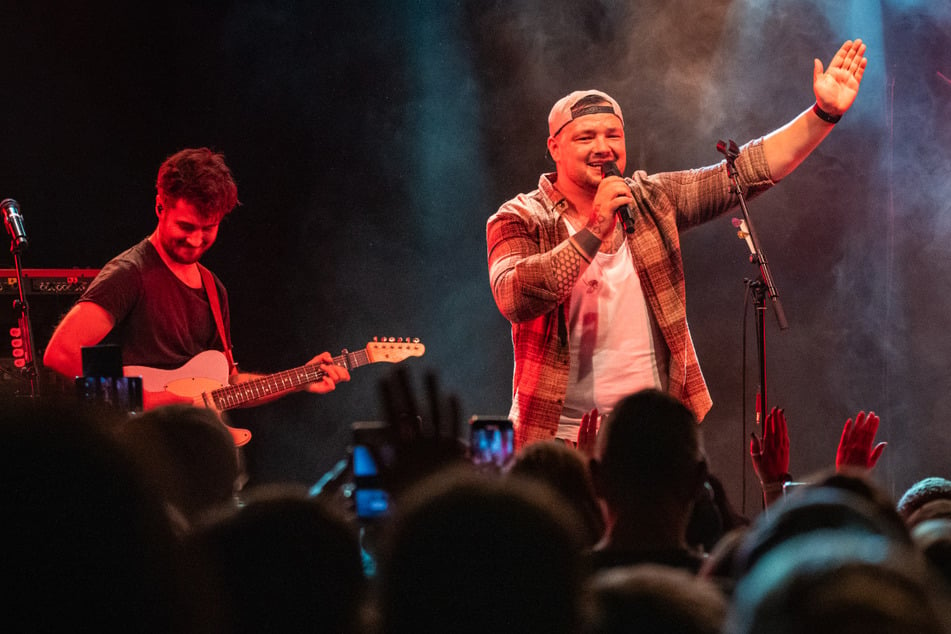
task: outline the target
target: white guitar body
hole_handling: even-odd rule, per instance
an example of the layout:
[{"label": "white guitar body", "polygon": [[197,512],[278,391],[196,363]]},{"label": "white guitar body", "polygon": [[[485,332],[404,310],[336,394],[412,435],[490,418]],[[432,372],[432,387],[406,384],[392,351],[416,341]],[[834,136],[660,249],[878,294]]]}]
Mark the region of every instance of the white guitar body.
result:
[{"label": "white guitar body", "polygon": [[164,370],[143,366],[125,366],[123,370],[126,377],[133,376],[142,376],[143,390],[155,392],[167,391],[179,396],[194,398],[196,405],[207,406],[203,394],[228,384],[229,368],[225,355],[221,351],[210,350],[198,354],[181,367],[171,370]]},{"label": "white guitar body", "polygon": [[[143,390],[153,392],[166,392],[182,397],[191,398],[195,406],[217,409],[213,399],[207,398],[212,391],[228,385],[229,367],[227,359],[221,351],[209,350],[195,356],[179,368],[169,370],[165,370],[144,366],[124,366],[123,371],[125,377],[137,376],[142,378]],[[252,434],[248,430],[225,425],[231,433],[236,446],[242,446],[250,440]]]}]

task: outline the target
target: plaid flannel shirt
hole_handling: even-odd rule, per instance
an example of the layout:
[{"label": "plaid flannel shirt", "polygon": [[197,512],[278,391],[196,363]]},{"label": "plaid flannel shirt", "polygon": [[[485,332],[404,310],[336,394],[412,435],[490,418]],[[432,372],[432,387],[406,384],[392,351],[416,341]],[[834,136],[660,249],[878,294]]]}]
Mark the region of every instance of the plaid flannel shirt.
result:
[{"label": "plaid flannel shirt", "polygon": [[[565,275],[554,266],[552,250],[569,238],[562,216],[569,204],[552,185],[555,174],[541,175],[538,189],[505,202],[486,224],[490,285],[499,310],[511,322],[514,353],[513,400],[510,415],[516,426],[517,445],[555,437],[566,394],[569,374],[569,352],[567,322],[571,287],[587,266],[583,265],[571,284],[559,284],[558,275]],[[669,352],[668,392],[682,401],[701,421],[713,404],[702,374],[687,323],[685,291],[679,232],[717,217],[739,204],[723,161],[717,165],[691,170],[648,175],[640,170],[627,179],[634,197],[635,230],[627,239],[652,319],[660,332]],[[760,139],[744,145],[736,162],[738,177],[748,199],[773,185]]]}]

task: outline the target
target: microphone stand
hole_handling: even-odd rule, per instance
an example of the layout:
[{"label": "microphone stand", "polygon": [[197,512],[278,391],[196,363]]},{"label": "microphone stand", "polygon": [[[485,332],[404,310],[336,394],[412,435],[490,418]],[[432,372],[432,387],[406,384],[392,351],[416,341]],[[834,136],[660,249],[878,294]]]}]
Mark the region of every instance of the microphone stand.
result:
[{"label": "microphone stand", "polygon": [[[19,337],[23,344],[22,348],[23,356],[14,360],[15,365],[19,366],[21,372],[30,382],[30,397],[35,398],[40,395],[39,375],[36,365],[36,354],[31,324],[29,304],[26,298],[25,283],[20,257],[27,245],[26,241],[18,241],[14,239],[11,243],[11,252],[13,256],[17,278],[17,284],[19,297],[13,303],[14,312],[18,320]],[[23,364],[18,363],[22,360]]]},{"label": "microphone stand", "polygon": [[744,220],[734,220],[734,225],[740,229],[739,235],[745,239],[751,252],[750,261],[759,267],[760,275],[758,280],[744,280],[748,287],[752,290],[755,301],[759,374],[758,412],[762,412],[763,416],[767,415],[766,365],[765,360],[766,343],[765,316],[767,295],[771,300],[780,330],[788,329],[788,324],[771,275],[765,254],[760,245],[751,220],[743,189],[739,181],[735,161],[739,154],[739,148],[731,138],[728,146],[721,139],[717,144],[717,150],[726,157],[727,172],[733,184],[732,190],[738,197]]}]

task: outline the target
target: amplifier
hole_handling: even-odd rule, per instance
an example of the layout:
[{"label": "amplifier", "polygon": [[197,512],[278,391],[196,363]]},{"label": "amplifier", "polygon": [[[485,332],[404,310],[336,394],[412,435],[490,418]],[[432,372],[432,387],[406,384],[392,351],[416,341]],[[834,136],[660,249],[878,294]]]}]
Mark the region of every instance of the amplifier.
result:
[{"label": "amplifier", "polygon": [[[57,324],[90,284],[98,273],[99,269],[63,268],[59,269],[22,269],[26,296],[30,309],[30,318],[37,356],[35,368],[41,374],[43,385],[51,385],[54,378],[52,372],[43,367],[41,361],[47,344]],[[18,279],[15,269],[0,269],[0,399],[11,396],[29,394],[30,383],[16,366],[12,341],[18,337],[15,332],[19,325],[14,303],[19,299]]]},{"label": "amplifier", "polygon": [[[26,295],[69,295],[78,296],[83,293],[98,273],[99,269],[62,268],[64,269],[22,269]],[[0,295],[19,295],[17,274],[15,269],[0,269]]]}]

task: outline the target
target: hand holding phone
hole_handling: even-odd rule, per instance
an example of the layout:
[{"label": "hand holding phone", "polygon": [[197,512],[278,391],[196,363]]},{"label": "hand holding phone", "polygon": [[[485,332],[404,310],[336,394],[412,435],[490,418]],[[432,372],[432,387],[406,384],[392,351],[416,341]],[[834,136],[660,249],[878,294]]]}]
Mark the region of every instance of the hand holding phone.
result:
[{"label": "hand holding phone", "polygon": [[357,518],[370,520],[384,517],[390,512],[390,498],[385,475],[387,467],[391,465],[393,458],[393,446],[390,436],[390,427],[383,422],[354,422],[352,426],[353,442],[351,450],[351,461],[354,484],[354,499]]}]

